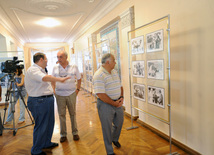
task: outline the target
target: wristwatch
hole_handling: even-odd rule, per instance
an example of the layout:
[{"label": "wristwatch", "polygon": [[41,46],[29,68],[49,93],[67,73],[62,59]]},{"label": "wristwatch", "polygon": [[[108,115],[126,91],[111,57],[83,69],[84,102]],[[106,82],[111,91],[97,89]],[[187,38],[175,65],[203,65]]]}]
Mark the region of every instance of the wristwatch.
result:
[{"label": "wristwatch", "polygon": [[81,90],[79,89],[75,89],[79,91]]},{"label": "wristwatch", "polygon": [[120,96],[120,98],[124,98],[124,96]]}]

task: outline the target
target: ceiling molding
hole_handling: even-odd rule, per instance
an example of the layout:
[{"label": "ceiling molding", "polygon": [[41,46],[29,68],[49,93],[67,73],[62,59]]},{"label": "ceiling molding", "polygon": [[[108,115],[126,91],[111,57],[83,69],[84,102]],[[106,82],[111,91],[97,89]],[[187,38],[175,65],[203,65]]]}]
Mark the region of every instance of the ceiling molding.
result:
[{"label": "ceiling molding", "polygon": [[[47,38],[53,38],[53,41],[60,42],[71,42],[75,40],[84,34],[89,28],[95,24],[119,4],[122,0],[74,0],[12,0],[8,1],[0,0],[0,23],[7,31],[13,37],[23,45],[29,42],[40,42],[39,38],[40,39]],[[49,17],[54,18],[62,22],[60,26],[52,28],[48,28],[39,26],[35,23],[40,20],[43,18],[47,18]],[[41,16],[40,19],[36,16]],[[47,39],[43,41],[48,41]],[[26,14],[22,13],[25,12]]]},{"label": "ceiling molding", "polygon": [[106,0],[108,1],[104,4],[100,4],[104,6],[99,8],[103,8],[96,13],[96,16],[95,16],[87,22],[87,20],[83,23],[88,23],[86,24],[80,29],[76,29],[76,32],[74,32],[74,37],[71,38],[68,42],[68,43],[72,43],[73,42],[82,36],[86,31],[100,20],[107,14],[111,11],[118,5],[120,4],[122,0]]}]

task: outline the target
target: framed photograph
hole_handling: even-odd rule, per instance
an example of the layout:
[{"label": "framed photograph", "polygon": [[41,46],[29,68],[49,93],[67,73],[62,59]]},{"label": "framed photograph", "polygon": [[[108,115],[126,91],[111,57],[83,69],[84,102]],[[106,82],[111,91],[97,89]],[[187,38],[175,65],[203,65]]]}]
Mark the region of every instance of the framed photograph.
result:
[{"label": "framed photograph", "polygon": [[132,73],[134,77],[139,77],[144,78],[145,76],[145,65],[144,61],[132,61]]},{"label": "framed photograph", "polygon": [[138,99],[142,101],[145,101],[145,85],[134,83],[133,84],[133,94],[134,98]]},{"label": "framed photograph", "polygon": [[148,95],[148,103],[153,105],[158,106],[162,108],[165,108],[165,104],[164,99],[165,97],[164,88],[160,88],[151,86],[148,86],[148,91],[147,89]]},{"label": "framed photograph", "polygon": [[152,52],[163,51],[163,30],[164,29],[160,30],[147,34],[146,35],[146,46],[147,52]]},{"label": "framed photograph", "polygon": [[144,53],[144,36],[140,36],[140,37],[135,38],[131,40],[131,44],[132,54],[137,54]]},{"label": "framed photograph", "polygon": [[150,60],[148,61],[147,62],[147,77],[151,79],[159,79],[163,80],[164,78],[164,63],[163,65],[164,61],[162,60]]},{"label": "framed photograph", "polygon": [[89,75],[89,82],[92,83],[93,77],[92,75]]},{"label": "framed photograph", "polygon": [[90,79],[90,75],[86,73],[86,81],[88,81],[89,83]]}]

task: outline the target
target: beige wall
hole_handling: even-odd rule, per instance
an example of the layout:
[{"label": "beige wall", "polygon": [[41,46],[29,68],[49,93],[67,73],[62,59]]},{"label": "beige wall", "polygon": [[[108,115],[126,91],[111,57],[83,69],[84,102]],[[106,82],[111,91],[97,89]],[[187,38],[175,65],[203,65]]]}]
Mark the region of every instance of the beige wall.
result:
[{"label": "beige wall", "polygon": [[[214,1],[208,0],[204,1],[188,0],[190,1],[161,0],[125,0],[111,12],[98,22],[83,35],[87,36],[98,30],[106,24],[118,16],[129,8],[134,6],[135,10],[135,28],[167,15],[170,14],[171,24],[171,89],[172,119],[172,137],[178,141],[202,154],[211,155],[214,151],[214,137],[212,133],[214,129],[214,125],[212,117],[214,106],[211,93],[214,85],[213,79],[214,73],[212,68],[214,67],[214,61],[210,60],[214,57],[212,46],[214,31],[214,22],[213,18],[214,8]],[[120,41],[122,82],[125,89],[126,99],[125,103],[126,111],[130,114],[129,95],[129,79],[128,68],[127,33],[131,28],[126,28],[120,31]],[[139,119],[161,131],[168,134],[168,125],[139,112]],[[77,40],[74,42],[78,43],[81,40]]]},{"label": "beige wall", "polygon": [[[23,45],[11,34],[0,24],[0,34],[4,36],[5,38],[5,45],[1,45],[6,47],[2,48],[1,46],[0,49],[2,49],[4,51],[17,51],[18,46],[19,48],[23,48]],[[13,45],[9,44],[12,43],[13,43]]]}]

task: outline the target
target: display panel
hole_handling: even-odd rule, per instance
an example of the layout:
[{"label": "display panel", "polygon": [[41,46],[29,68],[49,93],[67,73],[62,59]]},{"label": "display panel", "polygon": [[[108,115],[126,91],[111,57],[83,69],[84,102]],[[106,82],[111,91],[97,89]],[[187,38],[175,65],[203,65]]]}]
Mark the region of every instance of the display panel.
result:
[{"label": "display panel", "polygon": [[[128,41],[130,78],[130,84],[131,90],[130,90],[133,95],[130,100],[133,108],[146,114],[154,116],[159,119],[165,122],[169,122],[169,117],[168,108],[166,108],[165,104],[169,104],[169,65],[168,53],[169,48],[168,21],[168,16],[167,16],[144,25],[133,30],[128,32]],[[139,95],[137,88],[141,88],[145,95],[145,101],[142,97],[141,98],[142,94]],[[153,89],[150,92],[148,88]]]}]

